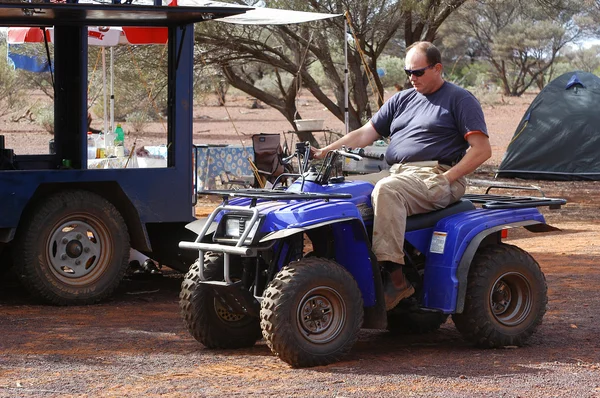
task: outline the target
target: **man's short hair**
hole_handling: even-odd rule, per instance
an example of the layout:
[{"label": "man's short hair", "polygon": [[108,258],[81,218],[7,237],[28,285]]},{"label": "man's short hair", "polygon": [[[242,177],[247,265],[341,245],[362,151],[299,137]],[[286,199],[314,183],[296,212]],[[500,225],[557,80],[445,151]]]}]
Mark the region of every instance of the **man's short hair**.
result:
[{"label": "man's short hair", "polygon": [[441,54],[439,50],[433,43],[426,41],[419,41],[412,44],[407,48],[407,52],[414,48],[415,49],[426,55],[427,60],[429,65],[434,65],[440,63],[441,65]]}]

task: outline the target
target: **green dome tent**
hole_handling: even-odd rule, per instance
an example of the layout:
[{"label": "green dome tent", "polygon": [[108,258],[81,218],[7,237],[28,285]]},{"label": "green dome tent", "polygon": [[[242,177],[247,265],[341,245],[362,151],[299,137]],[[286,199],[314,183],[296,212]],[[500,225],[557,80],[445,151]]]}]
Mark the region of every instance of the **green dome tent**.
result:
[{"label": "green dome tent", "polygon": [[546,86],[533,101],[520,122],[495,177],[555,180],[600,180],[600,78],[591,73],[576,71],[561,75]]}]

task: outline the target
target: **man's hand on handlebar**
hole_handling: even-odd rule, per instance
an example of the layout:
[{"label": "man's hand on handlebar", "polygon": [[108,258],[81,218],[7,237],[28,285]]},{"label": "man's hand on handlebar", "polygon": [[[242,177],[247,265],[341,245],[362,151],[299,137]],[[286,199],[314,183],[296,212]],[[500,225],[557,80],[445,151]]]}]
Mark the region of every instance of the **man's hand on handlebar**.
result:
[{"label": "man's hand on handlebar", "polygon": [[322,159],[326,157],[327,151],[324,151],[321,149],[316,148],[311,146],[310,149],[310,158],[313,159]]}]

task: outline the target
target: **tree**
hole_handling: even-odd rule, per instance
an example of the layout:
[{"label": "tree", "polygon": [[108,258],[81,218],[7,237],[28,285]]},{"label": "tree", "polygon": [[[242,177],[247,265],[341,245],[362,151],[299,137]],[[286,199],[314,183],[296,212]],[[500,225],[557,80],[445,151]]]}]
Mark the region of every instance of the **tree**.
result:
[{"label": "tree", "polygon": [[[294,127],[293,120],[302,117],[296,106],[296,96],[301,88],[305,88],[340,120],[344,120],[344,80],[343,47],[347,35],[344,31],[344,20],[339,17],[304,24],[253,27],[245,26],[232,26],[222,23],[203,23],[196,28],[196,41],[205,49],[200,62],[219,65],[230,84],[280,111]],[[260,3],[272,8],[286,8],[295,10],[341,14],[348,11],[354,37],[348,50],[348,65],[350,81],[349,106],[349,128],[359,128],[373,113],[369,98],[375,96],[377,107],[383,103],[383,85],[377,73],[378,61],[388,46],[401,49],[417,40],[433,40],[441,23],[466,0],[428,0],[424,1],[372,0],[273,0]],[[332,92],[332,99],[310,72],[311,65],[320,65]],[[266,76],[271,76],[276,83],[275,89],[265,90],[256,86],[257,81]],[[317,143],[312,134],[299,133],[299,139]],[[369,76],[374,85],[369,85]]]},{"label": "tree", "polygon": [[565,45],[575,42],[589,32],[591,27],[589,19],[585,18],[577,2],[568,0],[527,2],[523,0],[473,0],[466,4],[459,12],[454,15],[452,27],[445,41],[460,40],[465,43],[471,55],[485,60],[493,66],[494,76],[501,84],[504,94],[508,96],[520,96],[533,84],[543,87],[547,77],[551,75],[551,67]]},{"label": "tree", "polygon": [[[24,100],[24,92],[22,89],[22,82],[19,78],[19,74],[12,67],[7,61],[7,57],[2,57],[0,60],[0,116],[4,116],[13,112],[22,107]],[[7,51],[5,42],[0,45],[0,51],[6,53]]]},{"label": "tree", "polygon": [[569,60],[569,62],[575,69],[580,70],[591,73],[597,72],[600,68],[600,57],[598,56],[600,53],[600,45],[593,45],[588,48],[578,48],[570,50],[565,53],[565,57]]}]

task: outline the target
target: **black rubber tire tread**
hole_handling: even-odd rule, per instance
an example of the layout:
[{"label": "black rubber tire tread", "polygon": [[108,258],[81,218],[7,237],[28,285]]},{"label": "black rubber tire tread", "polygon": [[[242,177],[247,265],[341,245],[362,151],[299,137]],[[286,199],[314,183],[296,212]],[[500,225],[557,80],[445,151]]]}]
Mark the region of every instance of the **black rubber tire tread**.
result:
[{"label": "black rubber tire tread", "polygon": [[[283,268],[269,285],[264,294],[261,306],[261,326],[265,340],[273,353],[293,367],[309,367],[326,365],[338,361],[348,353],[358,338],[358,334],[363,322],[363,302],[361,293],[356,282],[350,273],[334,261],[316,257],[310,257],[291,263]],[[313,344],[305,340],[299,331],[295,314],[301,298],[312,288],[326,285],[336,290],[344,300],[347,310],[347,318],[338,337],[331,342],[320,345]]]},{"label": "black rubber tire tread", "polygon": [[[471,265],[469,273],[465,305],[463,313],[452,315],[454,323],[465,339],[482,348],[494,348],[508,346],[522,346],[535,331],[541,323],[547,308],[547,286],[545,277],[538,264],[527,252],[515,246],[506,244],[500,244],[485,247],[477,252]],[[502,325],[493,315],[490,307],[489,296],[492,284],[500,275],[511,271],[519,272],[526,276],[531,287],[533,303],[529,314],[520,324],[513,326]]]},{"label": "black rubber tire tread", "polygon": [[[251,347],[262,338],[259,319],[247,315],[237,321],[226,322],[216,313],[213,289],[209,286],[200,284],[199,264],[197,260],[190,268],[183,281],[180,296],[180,309],[184,324],[192,336],[207,348],[216,349],[230,349]],[[223,280],[224,259],[222,254],[207,252],[204,258],[204,272],[206,280]],[[238,280],[242,274],[241,258],[231,256],[231,277]]]},{"label": "black rubber tire tread", "polygon": [[11,251],[11,247],[7,246],[3,246],[5,247],[0,247],[0,277],[5,275],[13,266],[13,261]]},{"label": "black rubber tire tread", "polygon": [[[104,198],[94,193],[83,190],[68,190],[53,194],[33,208],[23,217],[15,239],[15,245],[12,249],[15,270],[26,289],[35,297],[47,303],[58,305],[86,305],[96,303],[110,296],[120,283],[127,271],[130,254],[129,234],[124,219],[114,205]],[[57,279],[50,270],[51,266],[46,258],[46,241],[53,232],[49,226],[57,225],[76,213],[81,214],[83,218],[88,217],[87,223],[92,222],[110,231],[109,241],[105,243],[110,251],[107,259],[97,266],[103,268],[100,276],[88,284],[77,286],[67,284]]]},{"label": "black rubber tire tread", "polygon": [[446,321],[449,315],[445,314],[432,312],[408,312],[398,313],[388,312],[388,324],[387,328],[391,333],[400,335],[421,334],[425,334],[437,331]]}]

